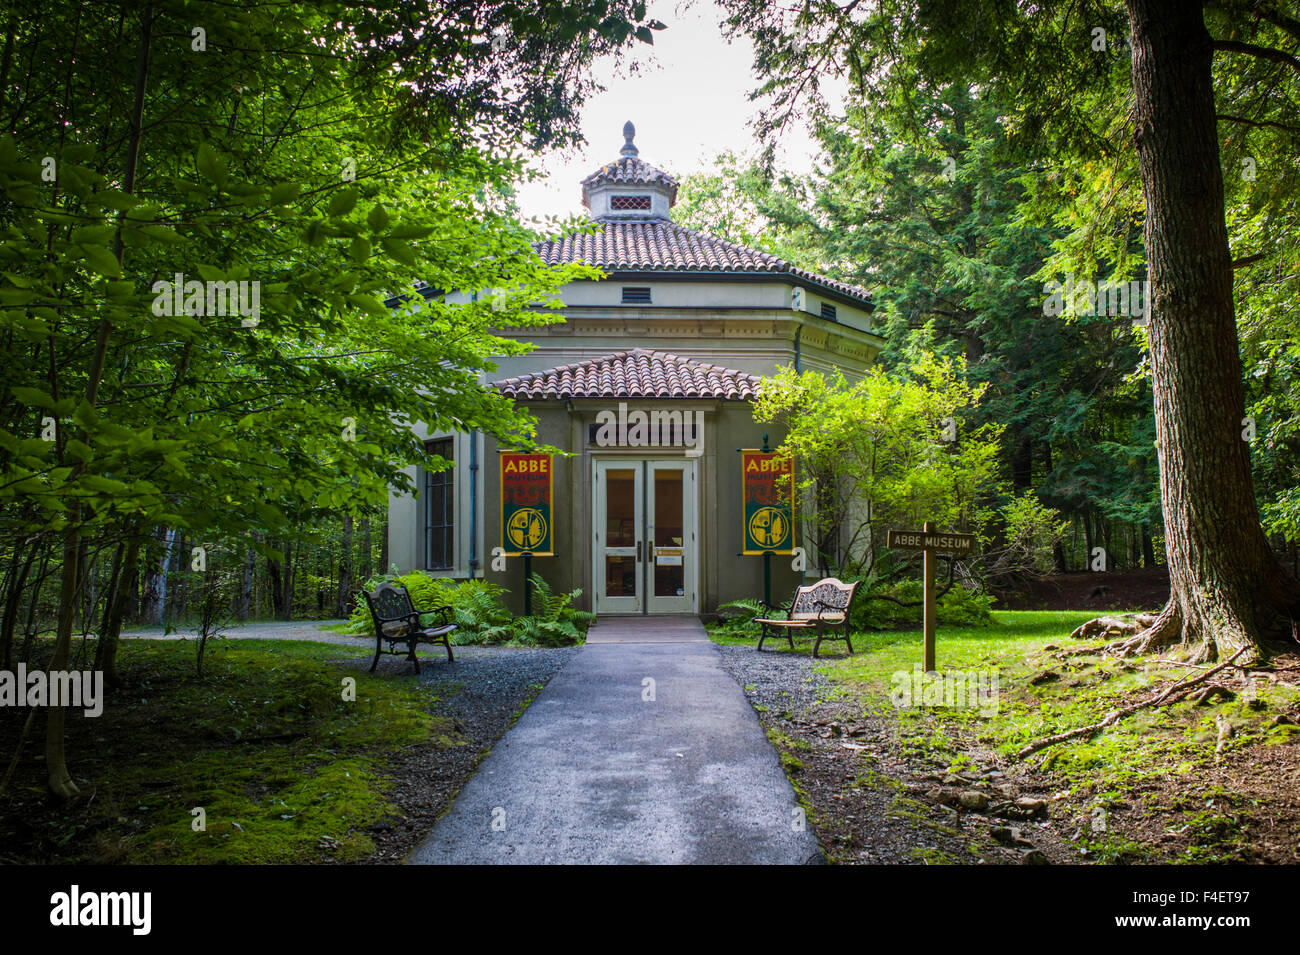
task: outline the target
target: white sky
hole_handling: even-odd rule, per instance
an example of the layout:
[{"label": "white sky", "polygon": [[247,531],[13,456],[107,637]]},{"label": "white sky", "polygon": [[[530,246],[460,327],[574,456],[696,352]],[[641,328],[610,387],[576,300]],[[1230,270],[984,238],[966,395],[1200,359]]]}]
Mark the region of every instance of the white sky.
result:
[{"label": "white sky", "polygon": [[[582,212],[580,181],[600,166],[618,158],[624,122],[633,121],[640,158],[679,177],[704,169],[717,153],[728,150],[744,154],[757,149],[750,122],[757,115],[759,104],[748,100],[746,95],[759,85],[751,69],[752,51],[749,41],[742,37],[729,44],[722,36],[723,10],[710,0],[650,0],[648,16],[666,23],[666,30],[656,31],[654,46],[638,43],[627,59],[642,64],[636,76],[628,76],[626,67],[616,69],[610,61],[596,63],[595,74],[607,91],[590,98],[583,110],[581,128],[587,142],[576,154],[549,153],[536,164],[547,178],[520,187],[519,200],[524,216],[574,215]],[[810,170],[815,147],[804,129],[787,128],[777,158],[778,165],[799,172]]]}]

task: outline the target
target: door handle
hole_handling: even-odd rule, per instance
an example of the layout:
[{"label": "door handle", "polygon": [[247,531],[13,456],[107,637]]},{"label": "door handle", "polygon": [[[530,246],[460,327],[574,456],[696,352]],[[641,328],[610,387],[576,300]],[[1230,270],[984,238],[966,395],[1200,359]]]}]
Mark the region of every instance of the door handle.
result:
[{"label": "door handle", "polygon": [[647,562],[653,562],[654,558],[654,544],[652,540],[647,540]]},{"label": "door handle", "polygon": [[642,542],[638,539],[635,546],[636,548],[636,562],[640,563],[642,561],[641,552]]}]

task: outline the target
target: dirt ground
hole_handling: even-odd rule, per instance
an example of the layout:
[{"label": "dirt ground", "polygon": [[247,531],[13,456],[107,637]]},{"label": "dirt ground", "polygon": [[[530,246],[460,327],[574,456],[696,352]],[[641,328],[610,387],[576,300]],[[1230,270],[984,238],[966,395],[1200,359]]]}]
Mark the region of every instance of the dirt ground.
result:
[{"label": "dirt ground", "polygon": [[[750,685],[746,687],[803,800],[830,860],[838,863],[997,864],[1300,864],[1300,736],[1283,745],[1254,745],[1226,752],[1221,760],[1114,789],[1114,780],[1093,785],[1054,771],[1044,754],[1016,762],[998,756],[972,738],[961,740],[962,771],[949,771],[949,757],[929,763],[899,745],[894,717],[874,714],[859,705],[826,701],[782,709],[762,705]],[[1300,685],[1300,659],[1274,660],[1273,680]],[[1226,676],[1217,682],[1241,692],[1245,680]],[[1300,726],[1300,706],[1278,718]]]},{"label": "dirt ground", "polygon": [[1105,572],[1084,572],[1054,575],[1021,581],[1014,589],[999,593],[993,609],[1006,610],[1043,610],[1156,611],[1164,605],[1170,593],[1167,568]]}]

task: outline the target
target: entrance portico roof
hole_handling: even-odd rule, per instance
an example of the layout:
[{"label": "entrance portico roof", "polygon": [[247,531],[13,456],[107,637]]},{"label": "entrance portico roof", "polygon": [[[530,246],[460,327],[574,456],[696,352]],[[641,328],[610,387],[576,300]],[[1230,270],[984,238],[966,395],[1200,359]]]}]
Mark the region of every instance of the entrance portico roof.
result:
[{"label": "entrance portico roof", "polygon": [[733,400],[752,400],[757,394],[760,376],[650,349],[636,348],[574,364],[564,365],[496,382],[495,387],[507,396],[524,399],[613,398],[709,398]]}]

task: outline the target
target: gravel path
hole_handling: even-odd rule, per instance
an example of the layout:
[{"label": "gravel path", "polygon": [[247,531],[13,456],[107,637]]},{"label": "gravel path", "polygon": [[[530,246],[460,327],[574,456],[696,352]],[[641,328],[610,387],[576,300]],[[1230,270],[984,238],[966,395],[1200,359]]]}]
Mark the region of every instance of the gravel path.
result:
[{"label": "gravel path", "polygon": [[774,714],[785,712],[797,713],[819,706],[833,688],[828,679],[815,671],[811,656],[771,652],[758,653],[752,646],[718,644],[724,669],[742,686],[747,697],[756,708],[761,707]]},{"label": "gravel path", "polygon": [[[305,640],[356,645],[374,644],[374,638],[322,630],[321,627],[340,624],[346,621],[340,620],[314,621],[270,621],[249,623],[233,626],[223,630],[221,636],[230,639],[256,639]],[[195,635],[194,628],[183,625],[168,634],[163,627],[149,627],[125,631],[120,635],[124,639],[193,639]]]}]

